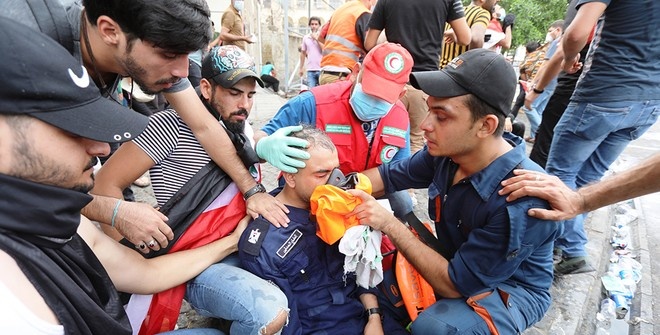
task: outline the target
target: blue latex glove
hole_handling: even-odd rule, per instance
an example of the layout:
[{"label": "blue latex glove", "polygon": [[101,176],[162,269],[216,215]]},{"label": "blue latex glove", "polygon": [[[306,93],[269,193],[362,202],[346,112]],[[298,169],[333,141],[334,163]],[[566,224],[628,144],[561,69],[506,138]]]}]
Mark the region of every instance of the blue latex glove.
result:
[{"label": "blue latex glove", "polygon": [[257,142],[256,149],[258,156],[277,168],[285,172],[292,173],[297,173],[299,168],[304,168],[306,164],[302,161],[310,158],[310,154],[299,148],[305,148],[309,146],[308,141],[298,138],[288,136],[290,133],[302,130],[302,125],[286,127],[279,129],[269,136],[262,138]]}]

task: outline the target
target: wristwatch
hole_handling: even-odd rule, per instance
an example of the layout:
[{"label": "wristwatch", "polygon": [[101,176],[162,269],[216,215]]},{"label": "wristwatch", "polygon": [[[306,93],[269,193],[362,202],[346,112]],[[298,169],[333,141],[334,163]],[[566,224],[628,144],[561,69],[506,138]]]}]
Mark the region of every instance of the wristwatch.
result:
[{"label": "wristwatch", "polygon": [[244,200],[246,200],[252,196],[258,193],[266,193],[267,191],[265,187],[260,183],[257,183],[256,185],[244,193],[243,196]]},{"label": "wristwatch", "polygon": [[367,318],[368,318],[372,315],[376,314],[380,315],[381,321],[383,318],[383,314],[380,308],[376,307],[374,308],[370,308],[365,310],[366,314],[367,314]]}]

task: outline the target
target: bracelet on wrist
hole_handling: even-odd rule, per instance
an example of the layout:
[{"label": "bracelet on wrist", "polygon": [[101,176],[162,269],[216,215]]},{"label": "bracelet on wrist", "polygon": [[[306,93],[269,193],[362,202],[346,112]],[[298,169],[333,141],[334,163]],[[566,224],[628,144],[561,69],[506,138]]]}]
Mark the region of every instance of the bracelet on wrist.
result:
[{"label": "bracelet on wrist", "polygon": [[116,223],[116,215],[117,217],[119,207],[122,201],[123,200],[117,200],[115,207],[114,207],[111,219],[111,227],[114,228]]},{"label": "bracelet on wrist", "polygon": [[539,89],[535,86],[537,85],[533,85],[532,87],[532,91],[538,94],[540,94],[544,92],[544,89]]},{"label": "bracelet on wrist", "polygon": [[247,200],[252,196],[258,193],[265,193],[267,192],[265,188],[261,183],[257,183],[256,185],[244,193],[243,196],[244,200]]}]

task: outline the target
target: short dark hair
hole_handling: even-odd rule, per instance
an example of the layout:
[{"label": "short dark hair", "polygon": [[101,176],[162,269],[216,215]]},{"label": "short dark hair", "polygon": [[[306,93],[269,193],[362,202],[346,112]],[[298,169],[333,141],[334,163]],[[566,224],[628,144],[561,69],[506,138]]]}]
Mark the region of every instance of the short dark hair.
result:
[{"label": "short dark hair", "polygon": [[333,151],[333,152],[337,150],[336,147],[328,135],[322,130],[317,128],[312,125],[306,124],[300,124],[303,126],[302,130],[295,132],[291,133],[290,136],[306,140],[309,142],[308,148],[302,148],[303,150],[307,150],[311,148],[316,146],[327,149]]},{"label": "short dark hair", "polygon": [[564,26],[564,20],[555,20],[557,21],[552,22],[550,26],[550,27],[555,28],[559,28],[563,30]]},{"label": "short dark hair", "polygon": [[472,94],[467,94],[465,97],[465,104],[470,110],[473,122],[478,120],[490,114],[497,116],[499,122],[496,130],[494,133],[495,136],[501,136],[504,131],[504,124],[506,116],[501,112],[487,103],[483,100]]},{"label": "short dark hair", "polygon": [[527,53],[530,53],[534,51],[540,47],[540,43],[537,41],[529,41],[525,46]]},{"label": "short dark hair", "polygon": [[311,25],[312,21],[317,21],[321,26],[321,20],[320,18],[316,16],[313,16],[309,18],[308,22],[308,26]]},{"label": "short dark hair", "polygon": [[168,51],[182,54],[205,48],[211,40],[212,32],[209,7],[205,0],[82,0],[87,17],[91,24],[95,25],[100,16],[105,15],[116,21],[127,36],[130,49],[132,41],[138,38]]}]

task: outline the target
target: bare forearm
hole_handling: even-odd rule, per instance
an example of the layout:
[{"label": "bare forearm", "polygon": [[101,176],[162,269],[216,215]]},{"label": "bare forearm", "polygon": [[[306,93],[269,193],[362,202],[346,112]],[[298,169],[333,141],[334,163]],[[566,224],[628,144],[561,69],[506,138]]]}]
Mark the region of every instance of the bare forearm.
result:
[{"label": "bare forearm", "polygon": [[435,292],[446,298],[457,298],[462,296],[457,290],[448,275],[448,262],[445,258],[423,243],[406,227],[393,216],[392,216],[384,231],[396,246],[398,251],[402,253],[406,258],[429,283],[433,288]]},{"label": "bare forearm", "polygon": [[98,195],[93,195],[93,200],[86,206],[82,209],[81,214],[88,218],[88,219],[109,225],[111,221],[113,209],[117,201],[122,198],[121,194],[117,197],[113,197]]},{"label": "bare forearm", "polygon": [[[221,260],[237,250],[237,237],[230,235],[219,240],[198,248],[176,252],[160,256],[150,259],[143,259],[145,266],[140,268],[151,278],[158,278],[158,280],[135,280],[126,287],[117,289],[128,292],[142,294],[153,294],[176,286],[192,279],[211,265]],[[139,256],[136,252],[132,253]]]},{"label": "bare forearm", "polygon": [[597,183],[583,187],[577,191],[584,201],[582,211],[586,212],[621,201],[660,191],[660,154],[656,154],[637,167],[603,180]]},{"label": "bare forearm", "polygon": [[561,66],[563,58],[563,49],[559,45],[556,51],[551,58],[546,61],[539,70],[534,80],[537,89],[544,89],[561,71]]},{"label": "bare forearm", "polygon": [[181,92],[167,94],[166,97],[181,117],[192,130],[195,136],[215,163],[224,171],[229,175],[243,193],[247,191],[257,184],[237,155],[235,148],[222,126],[208,112],[200,100],[196,95],[194,90],[191,87]]}]

